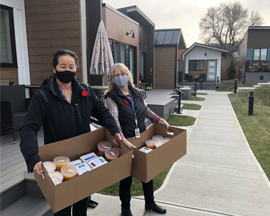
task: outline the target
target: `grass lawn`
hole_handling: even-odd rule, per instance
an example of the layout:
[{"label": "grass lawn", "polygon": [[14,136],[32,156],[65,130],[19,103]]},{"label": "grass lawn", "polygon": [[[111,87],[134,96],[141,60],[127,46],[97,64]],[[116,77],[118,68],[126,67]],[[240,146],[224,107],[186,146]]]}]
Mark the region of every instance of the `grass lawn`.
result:
[{"label": "grass lawn", "polygon": [[248,109],[249,91],[246,91],[235,94],[230,94],[229,97],[233,107],[244,133],[253,152],[259,162],[270,180],[270,86],[264,86],[254,90],[254,103],[253,116],[248,116]]},{"label": "grass lawn", "polygon": [[195,93],[198,95],[207,95],[207,93]]},{"label": "grass lawn", "polygon": [[[193,125],[196,119],[196,118],[191,117],[187,116],[173,115],[167,119],[167,121],[170,125],[175,126],[186,126]],[[138,196],[143,195],[143,191],[141,181],[137,180],[138,179],[133,178],[131,189],[131,196]],[[154,183],[154,191],[161,187],[171,167],[169,167],[153,179]],[[100,191],[99,193],[107,195],[115,196],[119,196],[119,182]]]},{"label": "grass lawn", "polygon": [[[221,84],[219,88],[216,88],[216,91],[221,91],[230,92],[234,92],[234,83],[228,83],[226,84]],[[238,82],[237,87],[251,87],[254,85],[240,84]]]},{"label": "grass lawn", "polygon": [[198,97],[194,96],[196,97],[193,96],[189,99],[187,100],[200,101],[204,101],[205,99],[206,98],[200,97]]},{"label": "grass lawn", "polygon": [[183,109],[196,110],[200,110],[202,106],[197,104],[187,104],[183,103]]}]

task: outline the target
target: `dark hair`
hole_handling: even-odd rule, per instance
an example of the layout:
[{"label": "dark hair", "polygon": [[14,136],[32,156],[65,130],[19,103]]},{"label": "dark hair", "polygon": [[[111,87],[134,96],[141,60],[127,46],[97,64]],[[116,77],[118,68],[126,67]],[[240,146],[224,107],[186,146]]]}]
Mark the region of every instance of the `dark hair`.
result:
[{"label": "dark hair", "polygon": [[68,55],[74,58],[76,67],[78,63],[78,58],[76,54],[73,52],[69,50],[58,50],[53,56],[53,60],[52,65],[55,69],[56,67],[57,66],[59,62],[58,60],[59,56]]}]

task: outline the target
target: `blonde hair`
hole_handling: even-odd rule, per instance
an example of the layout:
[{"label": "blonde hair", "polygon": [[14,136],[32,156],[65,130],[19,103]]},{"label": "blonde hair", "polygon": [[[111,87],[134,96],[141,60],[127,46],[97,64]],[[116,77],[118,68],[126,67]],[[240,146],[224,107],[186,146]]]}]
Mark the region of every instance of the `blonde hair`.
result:
[{"label": "blonde hair", "polygon": [[125,64],[121,63],[117,63],[110,69],[109,74],[109,81],[108,88],[105,92],[105,95],[115,87],[115,84],[113,80],[114,76],[115,69],[117,68],[122,71],[122,72],[128,76],[128,85],[132,87],[134,87],[132,74],[131,73],[127,67],[126,68]]}]

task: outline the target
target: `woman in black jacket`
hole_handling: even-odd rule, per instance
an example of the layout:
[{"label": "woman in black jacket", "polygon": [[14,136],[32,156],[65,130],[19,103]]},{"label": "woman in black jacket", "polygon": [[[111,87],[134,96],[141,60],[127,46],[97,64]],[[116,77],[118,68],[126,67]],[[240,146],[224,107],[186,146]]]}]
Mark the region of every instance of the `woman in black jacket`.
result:
[{"label": "woman in black jacket", "polygon": [[[141,93],[135,88],[134,88],[132,75],[128,69],[125,65],[121,63],[117,63],[111,68],[110,73],[110,77],[108,89],[105,93],[106,95],[105,105],[110,111],[115,119],[122,137],[122,141],[127,145],[132,148],[137,148],[124,138],[135,137],[139,138],[140,134],[146,130],[145,121],[145,117],[150,119],[156,123],[165,125],[168,130],[170,125],[163,119],[158,116],[150,110],[145,102],[142,97]],[[130,190],[132,182],[132,177],[128,177],[120,182],[119,194],[121,202],[122,202],[121,207],[122,216],[132,216],[130,208],[130,203],[131,197]],[[153,189],[153,179],[147,183],[142,183],[144,192],[145,200],[145,209],[147,210],[156,212],[162,214],[166,214],[166,209],[159,206],[154,202]]]},{"label": "woman in black jacket", "polygon": [[[35,172],[40,175],[43,173],[41,162],[38,152],[37,133],[43,125],[44,132],[44,143],[46,144],[59,141],[90,132],[90,116],[96,117],[102,125],[108,129],[112,135],[116,135],[121,139],[115,120],[97,97],[92,89],[87,85],[79,82],[75,76],[78,58],[75,53],[68,50],[59,50],[54,54],[52,66],[53,74],[48,79],[44,80],[40,90],[35,94],[30,103],[22,126],[20,130],[21,141],[20,145],[21,151],[26,161],[28,172]],[[87,209],[87,197],[73,205],[73,216],[85,216]],[[61,215],[66,216],[71,215],[71,206],[53,214],[57,216]]]}]

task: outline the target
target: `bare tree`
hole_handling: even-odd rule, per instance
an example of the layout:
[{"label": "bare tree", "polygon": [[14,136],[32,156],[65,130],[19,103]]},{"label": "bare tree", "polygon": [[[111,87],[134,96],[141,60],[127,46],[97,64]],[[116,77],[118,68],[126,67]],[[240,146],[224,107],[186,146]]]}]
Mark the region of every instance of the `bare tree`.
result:
[{"label": "bare tree", "polygon": [[244,9],[242,5],[238,2],[230,3],[232,2],[224,2],[216,6],[207,8],[207,12],[203,18],[199,21],[200,34],[199,36],[202,41],[207,44],[214,43],[218,43],[220,48],[227,49],[229,50],[228,56],[237,50],[238,46],[242,39],[249,25],[260,25],[263,23],[263,19],[258,12],[252,11],[250,17],[247,9]]}]

